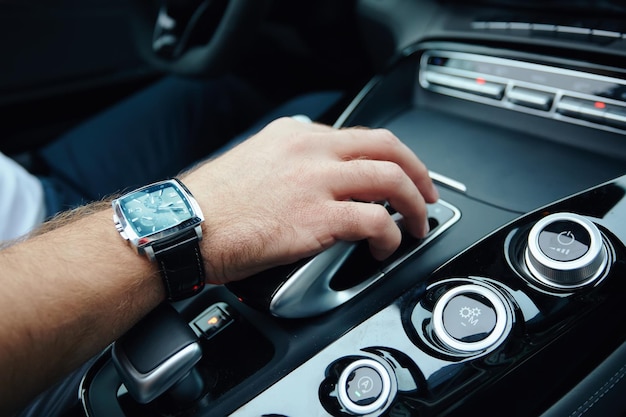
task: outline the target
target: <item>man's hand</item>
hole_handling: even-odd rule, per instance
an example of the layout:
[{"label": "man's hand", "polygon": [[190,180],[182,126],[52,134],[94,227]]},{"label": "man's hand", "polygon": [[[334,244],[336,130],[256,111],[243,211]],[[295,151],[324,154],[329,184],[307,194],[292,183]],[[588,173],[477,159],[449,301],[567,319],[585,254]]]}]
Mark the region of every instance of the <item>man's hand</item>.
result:
[{"label": "man's hand", "polygon": [[[359,202],[386,200],[404,216],[408,230],[418,237],[427,233],[425,202],[435,202],[437,194],[424,166],[410,150],[387,130],[349,129],[337,130],[319,124],[308,124],[285,118],[273,122],[256,135],[222,156],[187,173],[183,180],[198,200],[206,217],[201,245],[209,282],[220,283],[244,278],[264,269],[312,255],[340,240],[368,239],[373,255],[379,259],[390,255],[401,242],[400,230],[382,205]],[[7,341],[0,346],[0,391],[5,394],[0,400],[0,414],[10,414],[39,392],[101,350],[124,333],[143,316],[164,300],[165,292],[156,264],[137,254],[125,243],[113,225],[110,202],[92,204],[54,220],[45,233],[0,250],[0,340]]]},{"label": "man's hand", "polygon": [[259,133],[222,156],[193,170],[183,179],[201,205],[206,218],[202,247],[209,283],[223,283],[244,278],[269,267],[293,262],[326,249],[339,240],[355,240],[368,239],[372,255],[379,260],[387,257],[400,245],[401,232],[382,205],[362,202],[386,200],[403,215],[408,230],[417,237],[423,237],[428,231],[425,202],[434,203],[439,195],[429,177],[427,169],[414,153],[388,130],[355,128],[337,130],[325,125],[304,123],[284,117],[271,123]]}]

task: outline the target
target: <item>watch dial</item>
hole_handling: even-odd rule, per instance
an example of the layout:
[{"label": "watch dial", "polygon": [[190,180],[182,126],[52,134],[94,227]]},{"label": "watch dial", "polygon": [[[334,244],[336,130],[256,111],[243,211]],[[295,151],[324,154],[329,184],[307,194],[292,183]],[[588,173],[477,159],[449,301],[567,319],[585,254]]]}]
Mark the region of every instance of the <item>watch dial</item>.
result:
[{"label": "watch dial", "polygon": [[121,206],[129,222],[139,237],[143,237],[169,228],[189,219],[193,216],[192,212],[186,200],[179,192],[177,188],[169,184],[163,184],[141,190],[131,194],[124,198],[121,202]]}]

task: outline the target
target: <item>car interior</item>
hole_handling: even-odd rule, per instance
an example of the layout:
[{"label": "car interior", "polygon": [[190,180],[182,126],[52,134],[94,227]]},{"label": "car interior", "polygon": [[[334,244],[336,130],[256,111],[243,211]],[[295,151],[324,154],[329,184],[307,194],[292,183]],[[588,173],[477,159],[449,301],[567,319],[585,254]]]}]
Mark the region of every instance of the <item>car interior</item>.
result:
[{"label": "car interior", "polygon": [[[340,128],[354,125],[390,129],[424,161],[441,194],[439,202],[428,205],[429,233],[423,240],[404,234],[401,246],[388,260],[375,261],[364,242],[340,242],[318,255],[223,286],[207,286],[197,297],[160,306],[102,353],[81,380],[79,415],[87,417],[158,416],[583,416],[617,416],[626,414],[626,313],[620,298],[626,291],[626,4],[619,0],[363,0],[292,2],[285,0],[31,0],[0,3],[5,63],[0,69],[0,150],[31,169],[37,168],[33,152],[73,126],[164,76],[211,77],[230,74],[243,78],[277,103],[314,91],[341,90],[345,98],[316,121]],[[401,216],[389,208],[390,214],[402,228]]]}]

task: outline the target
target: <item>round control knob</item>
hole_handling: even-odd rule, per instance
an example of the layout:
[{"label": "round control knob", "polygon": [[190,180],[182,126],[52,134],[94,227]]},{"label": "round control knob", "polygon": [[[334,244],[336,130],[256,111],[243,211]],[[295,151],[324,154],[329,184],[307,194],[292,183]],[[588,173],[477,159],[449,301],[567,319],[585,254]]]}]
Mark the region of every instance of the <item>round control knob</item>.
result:
[{"label": "round control knob", "polygon": [[364,415],[376,412],[382,410],[387,403],[391,393],[391,376],[386,367],[374,359],[364,358],[355,361],[348,365],[341,373],[338,380],[338,398],[340,403],[347,412],[356,415]]},{"label": "round control knob", "polygon": [[501,295],[486,287],[474,284],[468,284],[453,288],[442,295],[437,301],[433,310],[433,328],[434,334],[439,341],[452,350],[464,353],[475,353],[491,347],[502,338],[507,329],[508,316],[506,307]]},{"label": "round control knob", "polygon": [[534,278],[548,286],[565,289],[583,286],[594,280],[604,272],[608,258],[607,251],[603,243],[602,236],[595,224],[586,218],[572,213],[557,213],[545,217],[536,223],[530,230],[525,255],[526,266]]}]

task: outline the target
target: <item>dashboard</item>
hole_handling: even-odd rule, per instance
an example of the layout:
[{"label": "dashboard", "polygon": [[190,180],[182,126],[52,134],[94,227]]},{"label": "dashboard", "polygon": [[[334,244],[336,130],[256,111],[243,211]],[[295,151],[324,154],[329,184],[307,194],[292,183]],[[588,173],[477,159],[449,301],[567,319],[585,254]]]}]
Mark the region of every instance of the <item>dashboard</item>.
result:
[{"label": "dashboard", "polygon": [[[610,14],[598,19],[574,11],[589,9],[591,2],[566,2],[571,13],[553,13],[565,4],[559,1],[544,2],[551,13],[541,14],[514,1],[493,3],[422,2],[423,14],[401,14],[415,6],[415,1],[380,15],[381,2],[360,1],[361,16],[375,38],[384,22],[403,47],[390,63],[357,94],[335,123],[335,127],[361,125],[389,128],[425,161],[440,189],[441,201],[429,207],[430,235],[422,241],[403,236],[403,244],[394,257],[381,264],[370,258],[363,244],[342,245],[300,263],[264,272],[264,278],[223,287],[208,287],[198,297],[159,309],[101,355],[82,381],[81,395],[86,416],[178,415],[295,416],[576,415],[624,411],[626,404],[619,397],[625,363],[626,313],[621,304],[626,282],[626,69],[617,65],[626,53],[626,28]],[[594,2],[594,10],[623,11],[617,2]],[[393,21],[414,21],[398,29]]]}]

